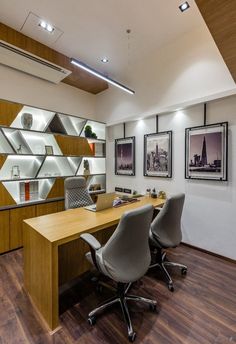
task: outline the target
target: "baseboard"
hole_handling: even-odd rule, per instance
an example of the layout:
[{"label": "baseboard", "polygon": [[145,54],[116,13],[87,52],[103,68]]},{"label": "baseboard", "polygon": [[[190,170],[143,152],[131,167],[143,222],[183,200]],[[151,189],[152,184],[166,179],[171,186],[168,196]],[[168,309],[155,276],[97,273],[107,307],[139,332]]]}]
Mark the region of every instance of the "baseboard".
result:
[{"label": "baseboard", "polygon": [[211,255],[222,259],[230,262],[236,264],[236,260],[221,255],[204,249],[198,247],[187,243],[181,242],[182,245],[187,246],[189,247],[197,250]]}]

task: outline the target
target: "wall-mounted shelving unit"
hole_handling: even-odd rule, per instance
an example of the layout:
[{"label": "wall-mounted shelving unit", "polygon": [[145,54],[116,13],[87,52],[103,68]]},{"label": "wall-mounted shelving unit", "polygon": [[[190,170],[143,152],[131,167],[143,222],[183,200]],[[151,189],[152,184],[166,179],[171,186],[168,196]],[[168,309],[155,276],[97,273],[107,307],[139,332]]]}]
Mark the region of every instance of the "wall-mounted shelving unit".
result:
[{"label": "wall-mounted shelving unit", "polygon": [[[20,219],[47,214],[53,212],[63,210],[64,198],[64,179],[69,176],[85,175],[87,182],[88,189],[92,196],[106,191],[105,140],[105,124],[70,115],[63,114],[5,101],[0,101],[0,215],[5,218],[4,237],[3,242],[0,246],[0,253],[22,246],[22,229],[13,228],[12,213]],[[85,137],[85,125],[90,125],[97,138],[91,138]],[[84,170],[84,163],[86,159],[89,164],[89,172]],[[6,240],[6,227],[10,233]],[[31,118],[27,124],[27,116]],[[1,224],[0,226],[0,240],[1,238]]]}]

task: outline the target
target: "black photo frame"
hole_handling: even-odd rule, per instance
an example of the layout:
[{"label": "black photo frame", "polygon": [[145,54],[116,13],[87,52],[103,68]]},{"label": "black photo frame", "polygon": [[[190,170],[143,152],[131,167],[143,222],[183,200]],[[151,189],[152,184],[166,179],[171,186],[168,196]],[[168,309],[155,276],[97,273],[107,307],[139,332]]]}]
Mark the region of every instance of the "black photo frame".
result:
[{"label": "black photo frame", "polygon": [[143,173],[145,177],[153,177],[172,178],[172,131],[166,131],[162,132],[149,134],[144,135],[144,158],[143,169],[144,167]]},{"label": "black photo frame", "polygon": [[115,175],[135,176],[135,137],[133,136],[131,137],[116,139],[115,142]]},{"label": "black photo frame", "polygon": [[188,128],[185,129],[185,178],[188,179],[207,180],[224,181],[228,181],[228,122],[222,122],[213,124]]}]

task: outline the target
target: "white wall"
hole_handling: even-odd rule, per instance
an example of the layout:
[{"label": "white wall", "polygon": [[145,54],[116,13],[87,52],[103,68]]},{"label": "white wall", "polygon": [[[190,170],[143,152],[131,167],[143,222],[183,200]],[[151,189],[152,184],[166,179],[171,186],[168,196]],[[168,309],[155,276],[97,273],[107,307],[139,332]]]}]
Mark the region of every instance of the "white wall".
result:
[{"label": "white wall", "polygon": [[152,56],[130,67],[130,73],[128,86],[135,90],[135,95],[130,95],[113,87],[97,96],[97,111],[100,119],[109,124],[119,123],[121,121],[146,117],[156,113],[161,113],[202,102],[203,101],[218,98],[223,95],[236,94],[236,86],[207,28],[203,26],[180,37],[163,48],[153,52]]},{"label": "white wall", "polygon": [[7,67],[0,65],[0,98],[45,109],[88,118],[96,119],[95,106],[95,95],[83,91],[63,83],[55,84],[39,79]]},{"label": "white wall", "polygon": [[173,179],[143,177],[143,138],[144,134],[155,132],[155,117],[143,120],[126,123],[126,136],[136,136],[136,177],[115,176],[114,171],[114,138],[123,137],[123,129],[122,125],[111,126],[108,130],[107,155],[107,176],[108,190],[111,191],[117,186],[125,187],[134,189],[140,192],[145,192],[146,188],[155,186],[157,190],[162,190],[166,191],[168,195],[183,191],[186,195],[186,200],[183,215],[183,241],[204,249],[235,259],[236,259],[236,183],[236,96],[232,96],[224,99],[210,102],[207,107],[207,123],[213,123],[225,121],[229,121],[229,182],[203,181],[185,180],[184,175],[185,133],[185,128],[203,124],[203,105],[197,105],[182,111],[167,114],[159,116],[159,131],[173,130]]}]

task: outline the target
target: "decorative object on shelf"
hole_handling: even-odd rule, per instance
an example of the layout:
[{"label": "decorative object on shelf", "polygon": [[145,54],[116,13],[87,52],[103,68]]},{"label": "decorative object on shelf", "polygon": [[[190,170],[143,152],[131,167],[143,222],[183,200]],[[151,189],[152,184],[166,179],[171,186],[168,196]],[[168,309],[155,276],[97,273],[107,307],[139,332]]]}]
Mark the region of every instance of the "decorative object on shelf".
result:
[{"label": "decorative object on shelf", "polygon": [[155,177],[161,177],[172,178],[172,131],[168,131],[164,132],[156,133],[144,135],[144,176]]},{"label": "decorative object on shelf", "polygon": [[48,155],[53,155],[53,146],[49,145],[45,145],[45,154]]},{"label": "decorative object on shelf", "polygon": [[148,188],[146,190],[146,196],[151,197],[151,190],[152,189]]},{"label": "decorative object on shelf", "polygon": [[19,188],[20,190],[20,202],[38,200],[39,196],[39,182],[35,180],[36,181],[30,181],[20,182]]},{"label": "decorative object on shelf", "polygon": [[17,154],[21,154],[22,152],[22,146],[20,143],[19,146],[16,150],[17,152]]},{"label": "decorative object on shelf", "polygon": [[227,181],[228,155],[228,122],[214,124],[195,127],[185,129],[185,179],[199,179],[210,180]]},{"label": "decorative object on shelf", "polygon": [[31,129],[31,128],[33,124],[33,115],[30,113],[26,113],[26,112],[22,114],[21,117],[21,123],[23,128],[26,129]]},{"label": "decorative object on shelf", "polygon": [[151,198],[157,198],[157,193],[155,188],[153,188],[151,192]]},{"label": "decorative object on shelf", "polygon": [[84,130],[85,134],[85,137],[90,138],[92,138],[97,139],[97,135],[92,131],[92,127],[90,125],[86,125],[85,128],[85,132]]},{"label": "decorative object on shelf", "polygon": [[13,167],[12,165],[11,174],[11,178],[14,179],[19,179],[20,177],[20,169],[18,165],[14,165]]},{"label": "decorative object on shelf", "polygon": [[84,168],[83,175],[86,175],[84,176],[89,175],[90,175],[90,171],[89,160],[85,159],[84,160],[83,164]]},{"label": "decorative object on shelf", "polygon": [[135,174],[135,137],[133,136],[134,137],[129,137],[115,140],[115,174],[118,175],[125,175],[134,176]]},{"label": "decorative object on shelf", "polygon": [[159,191],[158,197],[162,199],[166,199],[166,193],[163,191]]}]

